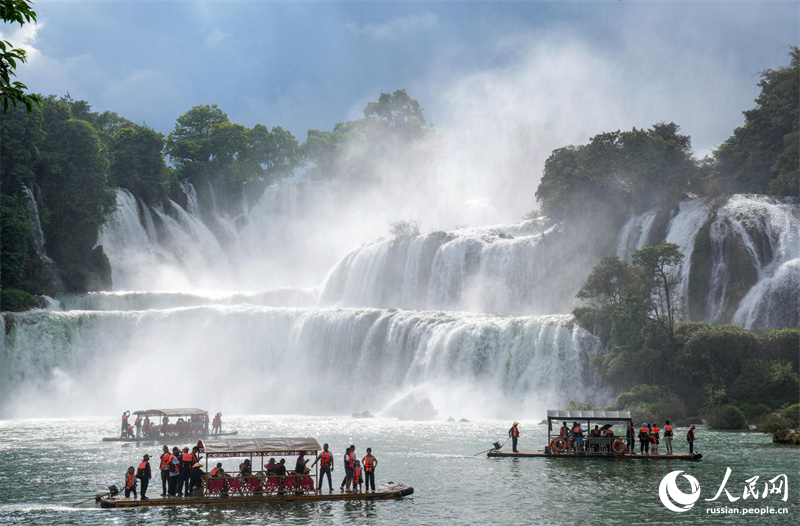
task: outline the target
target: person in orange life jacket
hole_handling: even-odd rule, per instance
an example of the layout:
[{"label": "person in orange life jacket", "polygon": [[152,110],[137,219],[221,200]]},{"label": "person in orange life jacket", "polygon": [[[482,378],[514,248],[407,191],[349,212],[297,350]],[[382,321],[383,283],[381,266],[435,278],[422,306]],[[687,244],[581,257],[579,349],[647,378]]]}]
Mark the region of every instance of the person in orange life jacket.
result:
[{"label": "person in orange life jacket", "polygon": [[362,492],[362,467],[359,461],[355,459],[354,463],[353,474],[353,492]]},{"label": "person in orange life jacket", "polygon": [[651,449],[651,453],[655,455],[659,454],[658,453],[659,435],[659,429],[657,423],[653,422],[650,427],[651,443],[652,441]]},{"label": "person in orange life jacket", "polygon": [[221,414],[219,411],[215,416],[213,422],[212,430],[212,434],[217,434],[221,433]]},{"label": "person in orange life jacket", "polygon": [[518,438],[520,433],[518,427],[519,423],[515,421],[509,430],[508,435],[512,440],[512,451],[517,453],[517,446]]},{"label": "person in orange life jacket", "polygon": [[[595,428],[590,430],[590,438],[592,439],[596,439],[600,438],[601,434],[601,433],[597,424],[593,427]],[[599,444],[595,441],[593,441],[592,448],[593,452],[598,452],[599,450]]]},{"label": "person in orange life jacket", "polygon": [[136,478],[141,479],[141,500],[147,500],[146,493],[149,483],[149,481],[152,477],[151,468],[149,462],[150,457],[147,453],[143,457],[143,461],[139,464],[137,469]]},{"label": "person in orange life jacket", "polygon": [[190,454],[188,451],[188,447],[184,448],[184,451],[181,457],[181,477],[182,475],[181,483],[183,487],[183,492],[189,496],[193,495],[191,477],[192,479],[192,471],[195,464],[201,460],[199,453],[199,446],[194,446]]},{"label": "person in orange life jacket", "polygon": [[326,442],[323,446],[323,450],[314,462],[311,467],[320,462],[320,468],[318,484],[318,491],[322,490],[323,478],[326,474],[328,478],[329,490],[331,492],[333,491],[332,482],[333,460],[333,455],[329,450],[329,446]]},{"label": "person in orange life jacket", "polygon": [[673,454],[672,444],[673,434],[673,428],[670,423],[670,420],[666,420],[664,428],[664,439],[666,447],[666,454],[671,455]]},{"label": "person in orange life jacket", "polygon": [[277,467],[274,457],[271,457],[265,467],[267,473],[270,474],[275,474]]},{"label": "person in orange life jacket", "polygon": [[635,429],[632,422],[628,422],[626,430],[627,447],[627,451],[632,453],[634,451],[635,443]]},{"label": "person in orange life jacket", "polygon": [[615,437],[613,430],[609,427],[603,431],[603,437],[610,440],[605,441],[603,445],[603,449],[608,452],[612,451],[611,450],[612,439]]},{"label": "person in orange life jacket", "polygon": [[689,445],[689,451],[690,455],[694,455],[694,450],[693,446],[695,439],[695,425],[691,425],[690,429],[687,432],[686,439]]},{"label": "person in orange life jacket", "polygon": [[179,464],[177,488],[177,492],[178,496],[183,496],[188,490],[189,482],[191,471],[191,467],[196,461],[194,456],[189,451],[189,447],[184,447],[182,451],[178,455]]},{"label": "person in orange life jacket", "polygon": [[227,484],[227,477],[221,462],[218,462],[215,468],[212,468],[209,472],[209,476],[214,477],[221,477],[223,480],[223,497],[225,493],[226,494],[228,489]]},{"label": "person in orange life jacket", "polygon": [[177,447],[173,447],[172,453],[169,460],[169,489],[168,494],[172,497],[178,497],[178,484],[180,480],[180,460],[181,452]]},{"label": "person in orange life jacket", "polygon": [[136,482],[136,476],[135,471],[133,466],[130,466],[126,472],[125,481],[125,497],[129,498],[132,492],[135,499],[137,497]]},{"label": "person in orange life jacket", "polygon": [[240,473],[238,473],[242,476],[248,476],[252,474],[252,468],[251,463],[249,459],[245,459],[240,465]]},{"label": "person in orange life jacket", "polygon": [[130,416],[130,411],[126,411],[122,414],[121,421],[121,438],[125,438],[127,435],[129,425],[128,420],[129,414]]},{"label": "person in orange life jacket", "polygon": [[572,445],[576,451],[581,451],[583,448],[583,434],[579,422],[573,422],[573,426],[571,431],[573,439]]},{"label": "person in orange life jacket", "polygon": [[647,423],[642,423],[639,433],[640,447],[640,454],[645,455],[649,455],[649,446],[650,440],[649,427]]},{"label": "person in orange life jacket", "polygon": [[371,452],[371,448],[366,448],[366,455],[362,458],[366,490],[370,492],[370,485],[374,493],[375,490],[375,485],[374,472],[378,462]]},{"label": "person in orange life jacket", "polygon": [[140,438],[141,432],[142,420],[139,414],[137,417],[135,421],[136,437],[137,439]]},{"label": "person in orange life jacket", "polygon": [[353,465],[355,445],[351,445],[346,451],[343,458],[345,471],[345,476],[340,486],[340,491],[345,491],[345,486],[347,492],[350,492],[350,485],[352,481]]},{"label": "person in orange life jacket", "polygon": [[147,436],[145,437],[150,436],[151,427],[151,422],[148,415],[146,415],[143,422],[142,426],[144,435]]},{"label": "person in orange life jacket", "polygon": [[159,467],[161,474],[162,488],[162,492],[161,496],[166,497],[168,493],[168,484],[170,467],[169,464],[171,455],[169,451],[168,446],[164,445],[162,449],[162,453],[160,457],[160,462]]}]

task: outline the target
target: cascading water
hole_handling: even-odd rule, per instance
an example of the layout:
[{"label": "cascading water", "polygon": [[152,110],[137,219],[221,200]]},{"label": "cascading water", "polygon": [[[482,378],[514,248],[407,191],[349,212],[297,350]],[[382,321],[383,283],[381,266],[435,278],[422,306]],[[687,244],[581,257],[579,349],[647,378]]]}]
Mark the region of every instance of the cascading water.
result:
[{"label": "cascading water", "polygon": [[600,348],[597,338],[571,324],[571,316],[519,317],[453,313],[363,309],[293,309],[234,305],[124,311],[38,311],[5,315],[2,378],[2,417],[30,414],[31,408],[45,407],[48,414],[85,414],[114,412],[120,405],[225,407],[227,411],[254,413],[337,413],[368,409],[375,412],[412,392],[429,398],[440,412],[494,417],[499,411],[538,417],[543,409],[573,397],[603,403],[609,395],[597,387],[587,361]]}]

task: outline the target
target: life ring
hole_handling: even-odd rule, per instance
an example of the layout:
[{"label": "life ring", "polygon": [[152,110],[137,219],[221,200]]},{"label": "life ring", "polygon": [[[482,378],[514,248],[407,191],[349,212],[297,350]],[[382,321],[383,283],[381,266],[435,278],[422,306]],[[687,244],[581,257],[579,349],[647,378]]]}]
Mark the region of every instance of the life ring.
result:
[{"label": "life ring", "polygon": [[562,438],[557,438],[559,439],[555,439],[554,449],[558,452],[563,452],[566,450],[567,446],[567,442]]},{"label": "life ring", "polygon": [[626,449],[626,444],[619,438],[614,441],[612,445],[612,449],[615,453],[620,454],[621,454],[625,453]]}]

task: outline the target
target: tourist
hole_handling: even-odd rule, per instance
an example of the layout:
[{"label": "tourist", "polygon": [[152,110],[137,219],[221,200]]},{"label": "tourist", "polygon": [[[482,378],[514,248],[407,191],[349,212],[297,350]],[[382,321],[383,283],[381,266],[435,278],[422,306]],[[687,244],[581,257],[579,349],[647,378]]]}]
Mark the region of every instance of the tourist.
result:
[{"label": "tourist", "polygon": [[352,479],[353,456],[352,453],[354,453],[354,445],[347,448],[343,458],[345,471],[345,476],[340,486],[340,491],[345,491],[345,487],[349,492]]},{"label": "tourist", "polygon": [[666,448],[666,455],[673,455],[672,443],[673,435],[673,429],[670,423],[670,420],[666,420],[664,428],[664,437]]},{"label": "tourist", "polygon": [[166,497],[168,493],[168,482],[169,480],[171,455],[169,449],[167,445],[164,445],[162,449],[162,453],[160,457],[160,466],[162,485],[162,492],[161,496]]},{"label": "tourist", "polygon": [[140,438],[141,434],[142,420],[140,415],[137,415],[135,422],[136,436],[137,439]]},{"label": "tourist", "polygon": [[593,429],[590,430],[590,436],[592,443],[592,450],[595,452],[599,452],[599,441],[601,434],[600,430],[598,425],[595,425]]},{"label": "tourist", "polygon": [[221,419],[221,412],[218,412],[215,416],[213,421],[212,432],[214,434],[220,434],[221,432],[221,428],[222,424]]},{"label": "tourist", "polygon": [[631,454],[635,453],[635,429],[633,423],[629,421],[626,429],[627,449]]},{"label": "tourist", "polygon": [[352,492],[362,492],[362,468],[360,462],[357,460],[355,460],[353,469]]},{"label": "tourist", "polygon": [[640,445],[640,454],[645,455],[649,455],[650,432],[649,427],[647,423],[643,423],[640,429],[639,435]]},{"label": "tourist", "polygon": [[285,465],[285,459],[282,458],[278,464],[275,471],[276,475],[279,477],[280,483],[280,492],[284,491],[283,490],[284,482],[287,472]]},{"label": "tourist", "polygon": [[371,448],[366,448],[366,454],[363,458],[363,466],[366,490],[370,492],[370,485],[373,493],[375,490],[375,483],[374,472],[378,462],[376,458],[372,454]]},{"label": "tourist", "polygon": [[271,457],[265,467],[267,473],[270,474],[274,474],[276,473],[277,465],[275,460],[274,457]]},{"label": "tourist", "polygon": [[583,447],[583,435],[581,427],[578,422],[573,422],[572,433],[572,445],[576,452],[582,451]]},{"label": "tourist", "polygon": [[185,447],[181,456],[181,477],[180,482],[181,488],[181,492],[188,495],[191,490],[191,474],[194,464],[198,462],[200,459],[198,455],[199,451],[199,447],[195,446],[190,453],[188,447]]},{"label": "tourist", "polygon": [[518,452],[517,448],[518,438],[520,433],[518,427],[519,423],[515,421],[512,425],[508,432],[508,436],[512,439],[512,452]]},{"label": "tourist", "polygon": [[305,459],[304,453],[300,453],[297,459],[295,467],[295,473],[299,475],[303,475],[309,473],[310,469],[306,465],[309,460]]},{"label": "tourist", "polygon": [[130,466],[127,471],[125,479],[125,497],[129,498],[130,496],[132,492],[135,499],[137,497],[136,482],[136,476],[135,471],[133,466]]},{"label": "tourist", "polygon": [[149,483],[149,481],[152,477],[151,468],[149,462],[150,457],[147,453],[143,457],[143,461],[139,464],[136,475],[141,481],[141,500],[147,500],[146,493]]},{"label": "tourist", "polygon": [[243,477],[248,476],[252,474],[252,470],[251,463],[249,459],[245,459],[240,465],[240,470],[239,474]]},{"label": "tourist", "polygon": [[689,445],[689,451],[690,455],[694,455],[694,449],[693,445],[695,440],[695,425],[691,425],[690,429],[687,432],[686,439]]},{"label": "tourist", "polygon": [[[331,493],[333,489],[332,485],[333,455],[329,450],[329,446],[326,442],[323,446],[323,450],[311,466],[313,467],[318,462],[320,462],[320,468],[318,484],[318,491],[321,491],[324,475],[328,477],[329,490]],[[369,449],[366,451],[369,453]]]},{"label": "tourist", "polygon": [[650,430],[652,446],[651,447],[651,452],[654,456],[658,454],[659,437],[660,431],[656,421],[651,424]]},{"label": "tourist", "polygon": [[215,468],[212,469],[209,473],[210,476],[216,478],[221,478],[223,482],[222,487],[222,492],[223,496],[227,496],[228,487],[227,484],[227,477],[221,462],[218,462]]},{"label": "tourist", "polygon": [[126,411],[122,414],[121,421],[121,438],[126,438],[128,431],[129,425],[128,418],[130,415],[130,411]]},{"label": "tourist", "polygon": [[178,447],[173,447],[169,463],[169,496],[174,497],[178,497],[178,485],[180,481],[180,466],[181,462],[180,459],[181,453]]},{"label": "tourist", "polygon": [[148,438],[152,436],[151,422],[148,415],[145,416],[142,426],[143,434],[143,435]]}]

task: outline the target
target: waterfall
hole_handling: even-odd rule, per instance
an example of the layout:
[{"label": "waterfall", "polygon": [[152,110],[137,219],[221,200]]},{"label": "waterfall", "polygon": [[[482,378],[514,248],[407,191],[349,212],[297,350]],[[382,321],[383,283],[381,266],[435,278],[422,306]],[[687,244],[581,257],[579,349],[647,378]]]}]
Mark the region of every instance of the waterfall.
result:
[{"label": "waterfall", "polygon": [[5,336],[0,355],[0,417],[40,414],[104,414],[128,405],[225,407],[229,411],[255,413],[339,413],[366,409],[378,413],[408,393],[425,394],[440,413],[494,416],[499,409],[538,417],[546,407],[559,407],[568,399],[589,400],[599,404],[608,403],[608,393],[599,388],[587,362],[601,348],[598,339],[572,324],[571,316],[521,317],[458,313],[365,309],[297,309],[264,307],[240,304],[129,311],[37,311],[4,315]]}]

